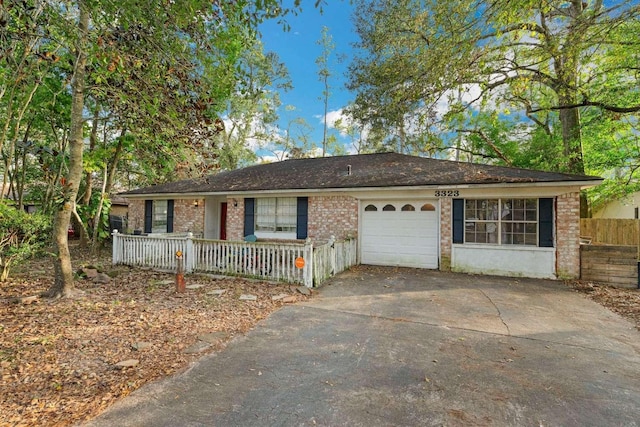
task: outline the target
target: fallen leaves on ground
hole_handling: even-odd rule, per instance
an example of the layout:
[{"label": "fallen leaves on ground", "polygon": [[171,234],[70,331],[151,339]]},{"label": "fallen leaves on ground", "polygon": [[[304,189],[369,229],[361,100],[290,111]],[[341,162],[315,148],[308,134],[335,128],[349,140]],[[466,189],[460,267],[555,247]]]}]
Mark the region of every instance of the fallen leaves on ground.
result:
[{"label": "fallen leaves on ground", "polygon": [[[77,280],[76,285],[83,293],[77,298],[51,301],[32,297],[49,288],[53,279],[51,260],[40,260],[24,265],[15,277],[0,286],[0,426],[66,426],[94,417],[115,402],[146,383],[183,370],[192,362],[207,352],[221,350],[233,336],[245,333],[287,301],[307,299],[292,286],[230,278],[217,279],[205,276],[186,276],[187,286],[202,285],[183,294],[175,292],[175,275],[125,267],[111,268],[109,258],[81,257],[76,250],[74,266],[93,264],[115,277],[107,284],[95,284],[88,280]],[[640,329],[640,290],[619,288],[589,282],[571,281],[569,286],[631,321]],[[191,354],[184,352],[204,335],[224,336],[205,351]],[[240,301],[240,295],[256,295],[256,301]],[[132,366],[119,368],[120,361]]]},{"label": "fallen leaves on ground", "polygon": [[[114,277],[109,284],[95,284],[88,280],[77,279],[76,287],[83,292],[77,298],[52,300],[41,299],[23,300],[19,298],[37,295],[50,287],[53,277],[48,261],[34,266],[23,266],[21,274],[0,285],[0,388],[0,426],[64,426],[92,418],[118,400],[148,382],[183,370],[193,361],[208,352],[220,350],[234,336],[245,333],[285,303],[271,299],[275,296],[290,295],[287,301],[307,299],[292,286],[234,278],[215,278],[204,276],[186,276],[187,286],[201,285],[182,294],[175,291],[175,275],[124,267],[112,268],[107,260],[103,269]],[[222,336],[205,350],[191,354],[184,352],[203,336]],[[240,295],[256,295],[256,301],[239,300]],[[136,365],[131,367],[118,367],[119,362]]]},{"label": "fallen leaves on ground", "polygon": [[584,294],[591,299],[632,322],[636,327],[640,331],[640,289],[626,288],[621,288],[603,284],[586,281],[568,281],[568,285],[577,291]]}]

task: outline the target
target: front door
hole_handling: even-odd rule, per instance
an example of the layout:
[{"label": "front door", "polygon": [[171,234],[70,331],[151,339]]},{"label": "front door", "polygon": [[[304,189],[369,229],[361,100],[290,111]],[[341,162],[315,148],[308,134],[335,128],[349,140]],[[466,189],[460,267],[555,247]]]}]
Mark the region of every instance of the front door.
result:
[{"label": "front door", "polygon": [[220,240],[227,240],[226,232],[227,212],[227,202],[222,202],[221,204],[220,215]]}]

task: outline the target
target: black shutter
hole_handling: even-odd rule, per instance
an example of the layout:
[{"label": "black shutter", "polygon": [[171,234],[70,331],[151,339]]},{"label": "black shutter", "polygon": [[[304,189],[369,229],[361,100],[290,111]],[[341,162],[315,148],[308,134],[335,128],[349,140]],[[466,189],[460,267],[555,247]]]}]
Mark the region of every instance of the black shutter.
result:
[{"label": "black shutter", "polygon": [[151,233],[152,228],[153,212],[153,200],[145,200],[144,224],[144,232],[147,233]]},{"label": "black shutter", "polygon": [[167,233],[172,233],[174,228],[174,200],[168,200],[167,203]]},{"label": "black shutter", "polygon": [[453,243],[464,243],[464,199],[453,199],[453,210],[452,214],[453,220]]},{"label": "black shutter", "polygon": [[245,198],[244,201],[244,236],[254,235],[255,215],[255,198]]},{"label": "black shutter", "polygon": [[306,239],[308,236],[308,197],[297,197],[297,214],[296,237],[298,239]]},{"label": "black shutter", "polygon": [[554,202],[554,198],[539,198],[539,241],[538,243],[539,247],[554,247],[553,236],[553,223],[554,211],[553,213]]}]

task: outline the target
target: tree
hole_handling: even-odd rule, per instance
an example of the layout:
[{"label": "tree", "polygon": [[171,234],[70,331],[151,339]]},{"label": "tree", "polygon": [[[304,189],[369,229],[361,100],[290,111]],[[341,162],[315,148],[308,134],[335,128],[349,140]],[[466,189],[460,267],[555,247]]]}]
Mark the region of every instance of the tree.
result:
[{"label": "tree", "polygon": [[281,0],[232,1],[182,0],[168,2],[125,0],[118,2],[76,0],[72,1],[10,0],[0,3],[0,148],[3,160],[0,170],[7,185],[21,203],[26,186],[31,196],[39,195],[44,212],[55,212],[55,281],[47,295],[53,297],[72,295],[74,291],[66,231],[71,217],[80,232],[96,241],[108,206],[108,193],[117,180],[117,170],[125,170],[124,181],[132,185],[143,185],[205,173],[209,169],[236,164],[246,153],[246,139],[257,134],[239,134],[233,149],[216,140],[224,128],[222,118],[230,109],[229,99],[245,101],[244,113],[236,114],[239,121],[248,114],[265,124],[273,120],[278,100],[274,88],[284,69],[275,57],[256,48],[257,26],[262,20],[277,18],[286,27],[285,16],[300,11],[299,1],[286,8]]},{"label": "tree", "polygon": [[348,117],[343,117],[335,121],[334,126],[340,134],[348,138],[354,151],[358,154],[363,154],[365,149],[365,127],[356,121],[347,116]]},{"label": "tree", "polygon": [[[585,173],[582,116],[588,111],[606,111],[622,115],[640,112],[637,53],[640,47],[639,28],[640,5],[632,1],[533,0],[468,0],[454,1],[380,0],[374,2],[358,1],[354,19],[360,39],[360,52],[351,65],[349,87],[357,92],[354,114],[365,123],[384,129],[403,127],[413,133],[438,133],[446,146],[455,146],[455,137],[469,136],[471,132],[486,131],[473,117],[481,110],[502,122],[517,121],[526,124],[529,138],[540,130],[550,140],[560,144],[561,162],[553,166],[560,170],[581,174]],[[483,125],[498,123],[490,120]]]},{"label": "tree", "polygon": [[15,264],[39,252],[49,244],[48,234],[47,232],[50,227],[50,221],[44,215],[36,214],[31,215],[21,210],[7,204],[4,200],[0,200],[0,282],[4,282],[9,276],[10,270]]},{"label": "tree", "polygon": [[322,47],[321,55],[315,60],[318,67],[318,79],[322,82],[323,86],[322,96],[319,98],[323,103],[323,133],[322,156],[325,157],[327,150],[327,130],[328,126],[327,119],[329,98],[331,96],[329,80],[331,76],[331,71],[329,67],[329,62],[331,53],[335,48],[332,37],[329,32],[329,28],[323,25],[321,32],[321,39],[315,42]]},{"label": "tree", "polygon": [[[9,1],[0,4],[0,67],[0,109],[1,113],[0,128],[0,153],[2,154],[4,170],[2,185],[2,190],[11,185],[11,168],[25,115],[51,64],[59,59],[47,41],[41,27],[46,25],[49,16],[46,12],[46,2],[36,1],[32,4],[27,2]],[[0,195],[4,195],[5,191],[0,191]]]},{"label": "tree", "polygon": [[[317,146],[313,143],[311,134],[313,127],[308,124],[304,118],[299,117],[288,119],[287,124],[285,129],[274,129],[271,142],[265,146],[265,149],[272,153],[275,158],[280,161],[290,158],[305,158],[314,157],[314,153],[318,151]],[[294,112],[296,107],[288,105],[284,109],[289,113]]]},{"label": "tree", "polygon": [[292,87],[290,78],[285,64],[281,62],[277,54],[270,52],[264,53],[262,44],[256,40],[252,45],[242,52],[237,69],[239,74],[237,80],[236,88],[230,96],[226,104],[226,108],[222,113],[223,118],[215,123],[221,128],[212,142],[217,142],[220,157],[217,166],[226,170],[233,169],[251,162],[255,159],[255,150],[270,143],[273,137],[271,132],[278,117],[276,111],[281,104],[279,96],[279,91],[287,91]]},{"label": "tree", "polygon": [[[74,294],[73,277],[67,239],[67,227],[76,202],[79,188],[83,175],[84,117],[87,95],[93,88],[90,83],[99,84],[125,61],[117,55],[104,55],[102,49],[114,34],[127,38],[141,50],[155,53],[144,58],[151,61],[145,69],[155,71],[153,82],[164,80],[167,90],[158,94],[142,91],[138,95],[148,98],[145,114],[154,115],[168,106],[172,112],[175,104],[164,101],[178,95],[185,103],[188,98],[194,107],[201,105],[204,112],[208,104],[215,110],[229,95],[229,81],[233,81],[233,68],[243,47],[243,34],[255,34],[256,25],[264,19],[282,16],[291,11],[282,7],[279,0],[247,2],[213,2],[202,0],[187,0],[171,2],[140,2],[135,0],[112,2],[77,0],[71,3],[53,3],[52,12],[59,15],[55,22],[59,27],[58,33],[67,36],[60,39],[62,48],[68,50],[73,58],[70,82],[71,104],[68,171],[61,181],[62,189],[61,196],[57,204],[54,224],[55,260],[55,280],[47,295],[51,297],[68,296]],[[218,82],[218,86],[209,87],[210,92],[203,92],[198,86],[199,82],[209,79]],[[164,136],[171,136],[171,132],[165,132]]]}]

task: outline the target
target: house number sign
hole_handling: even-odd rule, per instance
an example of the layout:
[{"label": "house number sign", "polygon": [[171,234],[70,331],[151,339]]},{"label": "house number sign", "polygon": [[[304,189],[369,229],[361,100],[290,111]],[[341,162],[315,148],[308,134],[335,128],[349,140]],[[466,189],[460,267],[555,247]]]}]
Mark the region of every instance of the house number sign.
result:
[{"label": "house number sign", "polygon": [[436,196],[434,197],[456,197],[460,196],[460,194],[458,190],[436,190],[434,195]]}]

